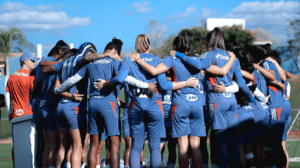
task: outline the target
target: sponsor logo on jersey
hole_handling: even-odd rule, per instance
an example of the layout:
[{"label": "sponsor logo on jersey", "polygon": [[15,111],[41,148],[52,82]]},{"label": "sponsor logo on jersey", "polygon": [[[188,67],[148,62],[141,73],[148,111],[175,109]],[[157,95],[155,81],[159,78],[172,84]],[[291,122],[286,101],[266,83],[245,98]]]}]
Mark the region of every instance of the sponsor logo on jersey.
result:
[{"label": "sponsor logo on jersey", "polygon": [[26,77],[30,74],[22,73],[15,72],[14,74],[13,72],[13,75],[22,76]]},{"label": "sponsor logo on jersey", "polygon": [[214,104],[209,104],[209,111],[214,111]]},{"label": "sponsor logo on jersey", "polygon": [[40,100],[40,106],[38,107],[43,107],[46,101],[47,100]]},{"label": "sponsor logo on jersey", "polygon": [[271,110],[271,116],[272,120],[277,120],[277,113],[275,108],[274,108],[272,109]]},{"label": "sponsor logo on jersey", "polygon": [[153,61],[154,58],[148,58],[146,57],[141,59],[146,62]]},{"label": "sponsor logo on jersey", "polygon": [[109,63],[113,60],[105,59],[99,59],[99,60],[92,62],[95,64],[100,64],[98,63],[103,64],[111,64]]},{"label": "sponsor logo on jersey", "polygon": [[262,108],[267,109],[268,107],[269,106],[265,103],[262,103],[261,101]]},{"label": "sponsor logo on jersey", "polygon": [[64,63],[64,67],[72,67],[72,62],[65,61],[67,62]]},{"label": "sponsor logo on jersey", "polygon": [[164,95],[163,97],[163,101],[171,101],[171,96],[169,95]]},{"label": "sponsor logo on jersey", "polygon": [[24,110],[22,109],[17,109],[15,112],[16,115],[20,116],[24,114]]},{"label": "sponsor logo on jersey", "polygon": [[231,97],[231,93],[223,93],[223,96],[228,98]]},{"label": "sponsor logo on jersey", "polygon": [[254,109],[250,106],[245,106],[246,110],[252,110]]},{"label": "sponsor logo on jersey", "polygon": [[229,56],[225,56],[218,54],[217,54],[216,58],[224,59],[225,60],[229,60]]},{"label": "sponsor logo on jersey", "polygon": [[162,104],[166,104],[170,105],[173,104],[169,101],[163,101]]},{"label": "sponsor logo on jersey", "polygon": [[198,99],[197,95],[191,94],[187,94],[185,95],[187,100],[190,101],[196,101]]},{"label": "sponsor logo on jersey", "polygon": [[263,67],[265,70],[270,70],[269,66],[267,62],[264,62]]}]

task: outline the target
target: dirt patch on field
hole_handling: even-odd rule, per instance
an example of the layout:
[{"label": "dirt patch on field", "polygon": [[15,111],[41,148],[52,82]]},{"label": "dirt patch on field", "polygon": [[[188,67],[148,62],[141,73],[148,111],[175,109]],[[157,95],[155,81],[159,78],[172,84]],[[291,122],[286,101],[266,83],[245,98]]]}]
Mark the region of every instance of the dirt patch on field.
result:
[{"label": "dirt patch on field", "polygon": [[0,144],[12,144],[12,138],[7,138],[9,139],[0,139]]}]

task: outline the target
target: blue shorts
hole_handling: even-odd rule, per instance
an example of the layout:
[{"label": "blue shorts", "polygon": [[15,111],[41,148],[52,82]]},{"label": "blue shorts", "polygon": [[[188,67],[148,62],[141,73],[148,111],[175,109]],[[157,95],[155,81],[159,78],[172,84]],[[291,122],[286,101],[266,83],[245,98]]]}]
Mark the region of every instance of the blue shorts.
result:
[{"label": "blue shorts", "polygon": [[41,108],[40,108],[38,112],[38,119],[39,121],[42,126],[43,131],[53,131],[57,130],[57,126],[55,116],[55,111],[52,106],[45,106]]},{"label": "blue shorts", "polygon": [[237,104],[235,103],[212,103],[208,104],[208,109],[210,113],[210,121],[211,129],[214,130],[219,129],[236,128],[237,126]]},{"label": "blue shorts", "polygon": [[89,120],[88,125],[90,133],[90,135],[95,135],[99,134],[96,120],[97,122],[97,115],[101,118],[104,123],[104,128],[107,136],[116,136],[120,135],[119,122],[119,110],[117,100],[102,98],[97,98],[91,97],[89,100],[89,109],[88,118]]},{"label": "blue shorts", "polygon": [[288,114],[287,115],[288,119],[287,120],[285,123],[283,136],[282,141],[286,141],[287,139],[287,132],[291,122],[291,109],[292,111],[290,103],[288,100],[285,100],[285,106],[286,106],[288,110],[287,109]]},{"label": "blue shorts", "polygon": [[82,111],[83,110],[78,110],[78,105],[77,103],[69,102],[60,102],[57,107],[56,113],[55,115],[58,128],[67,128],[70,130],[74,130],[79,128],[79,123],[83,124],[82,125],[87,123],[87,121],[86,112]]},{"label": "blue shorts", "polygon": [[238,107],[237,110],[237,125],[238,123],[237,130],[237,141],[238,145],[246,144],[251,145],[252,145],[253,134],[254,122],[254,116],[252,112],[252,110],[248,110],[244,107]]},{"label": "blue shorts", "polygon": [[130,129],[128,119],[128,112],[129,108],[127,107],[128,108],[124,108],[124,110],[122,120],[122,125],[123,137],[125,138],[129,136],[130,136]]},{"label": "blue shorts", "polygon": [[181,104],[179,105],[172,105],[172,129],[171,134],[172,132],[172,137],[175,138],[182,137],[186,135],[193,136],[202,137],[206,136],[204,119],[203,110],[203,106],[199,105],[193,105]]},{"label": "blue shorts", "polygon": [[164,115],[161,100],[156,100],[145,98],[138,98],[138,100],[136,101],[131,101],[128,113],[128,118],[130,129],[130,137],[133,138],[137,137],[144,136],[145,132],[146,129],[147,131],[147,135],[148,137],[159,138],[165,138],[164,119]]},{"label": "blue shorts", "polygon": [[253,138],[255,139],[259,139],[264,138],[267,136],[269,120],[269,113],[268,106],[264,104],[262,105],[261,103],[257,102],[253,103],[251,105],[253,108],[254,121],[255,121],[254,125],[254,129]]},{"label": "blue shorts", "polygon": [[204,118],[205,126],[207,129],[210,125],[210,113],[207,106],[209,105],[204,105],[203,108]]},{"label": "blue shorts", "polygon": [[283,140],[284,136],[284,132],[286,125],[287,121],[288,122],[291,111],[291,107],[286,105],[286,103],[283,103],[285,104],[275,106],[274,104],[272,107],[268,106],[270,107],[269,111],[270,117],[269,124],[271,128],[272,133],[275,137]]}]

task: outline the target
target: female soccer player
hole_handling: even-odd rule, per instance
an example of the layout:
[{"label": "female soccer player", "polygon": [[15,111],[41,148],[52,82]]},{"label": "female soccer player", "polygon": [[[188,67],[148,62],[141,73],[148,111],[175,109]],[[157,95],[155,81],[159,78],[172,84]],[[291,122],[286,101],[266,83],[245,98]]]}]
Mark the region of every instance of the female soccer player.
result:
[{"label": "female soccer player", "polygon": [[[146,126],[148,137],[150,152],[151,156],[150,159],[150,163],[152,167],[160,167],[161,163],[160,146],[160,138],[165,138],[164,123],[163,112],[160,93],[153,93],[149,90],[144,89],[132,88],[132,92],[130,92],[131,102],[130,107],[128,113],[130,128],[130,132],[132,140],[132,146],[130,156],[130,167],[139,167],[140,156],[143,146],[145,127]],[[189,86],[194,87],[197,82],[196,80],[187,77],[188,80],[180,82],[173,83],[166,80],[165,74],[161,74],[157,76],[153,76],[140,69],[140,68],[135,62],[131,61],[129,57],[126,57],[123,62],[118,75],[110,81],[114,84],[122,83],[128,74],[140,80],[148,83],[158,81],[159,86],[163,89],[168,90],[172,89],[175,90],[185,87]],[[150,41],[146,36],[142,34],[136,38],[136,50],[141,59],[142,59],[152,66],[156,66],[162,62],[159,58],[149,54],[150,48]]]},{"label": "female soccer player", "polygon": [[[192,159],[194,167],[201,167],[202,165],[201,153],[200,148],[200,137],[205,136],[205,128],[202,108],[201,99],[200,88],[199,87],[195,88],[184,88],[176,90],[172,99],[172,138],[178,138],[179,158],[180,167],[188,167],[189,163],[188,150],[189,143],[192,150]],[[180,59],[177,59],[172,56],[168,56],[163,63],[161,63],[156,67],[154,67],[149,64],[145,63],[146,61],[137,57],[130,57],[134,60],[146,71],[152,75],[155,75],[163,73],[170,69],[171,69],[174,75],[174,81],[184,81],[189,77],[193,77],[199,80],[200,76],[200,70],[210,66],[210,62],[206,60],[201,64],[199,69],[197,70],[185,66]],[[183,34],[178,36],[174,40],[173,45],[175,50],[179,52],[187,54],[189,50],[189,43],[186,35]],[[196,60],[200,61],[200,57],[191,57],[192,60]],[[230,59],[232,64],[235,57]],[[172,52],[175,54],[176,52]],[[229,67],[232,65],[227,66]]]},{"label": "female soccer player", "polygon": [[[231,78],[234,77],[241,90],[244,92],[251,102],[254,102],[255,100],[251,94],[249,89],[246,85],[244,80],[242,77],[239,63],[237,59],[235,59],[228,73],[226,73],[224,77],[217,76],[208,80],[211,82],[208,82],[207,101],[209,104],[209,108],[211,115],[211,126],[217,140],[218,152],[219,163],[219,167],[223,168],[227,167],[229,163],[231,167],[238,167],[239,154],[237,145],[236,132],[236,128],[237,122],[236,117],[237,113],[236,108],[236,101],[235,96],[230,93],[215,93],[212,88],[212,84],[216,82],[219,86],[221,81],[225,86],[233,84]],[[217,28],[207,34],[206,39],[206,46],[208,51],[204,57],[204,59],[211,61],[211,64],[221,67],[227,63],[230,57],[228,53],[223,49],[225,49],[224,40],[221,31]],[[179,55],[178,52],[174,55],[181,59],[185,63],[190,65],[191,67],[196,68],[200,65],[199,61],[195,61],[183,55]],[[227,139],[229,139],[229,143],[230,150],[227,149]],[[228,162],[229,157],[227,152],[230,151],[230,157],[231,161],[232,162]],[[206,70],[210,69],[208,67]]]}]

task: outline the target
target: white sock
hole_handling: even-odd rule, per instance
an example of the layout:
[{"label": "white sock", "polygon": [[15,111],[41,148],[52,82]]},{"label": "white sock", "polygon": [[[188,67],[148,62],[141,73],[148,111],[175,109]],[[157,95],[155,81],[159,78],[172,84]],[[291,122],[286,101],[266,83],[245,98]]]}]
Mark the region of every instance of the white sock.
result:
[{"label": "white sock", "polygon": [[[66,162],[65,164],[65,168],[71,168],[71,163],[70,162]],[[50,168],[50,167],[49,166],[49,168]]]},{"label": "white sock", "polygon": [[208,168],[208,165],[207,164],[203,164],[203,168]]},{"label": "white sock", "polygon": [[175,164],[170,164],[169,163],[168,168],[175,168]]},{"label": "white sock", "polygon": [[96,168],[100,168],[100,165],[96,165]]},{"label": "white sock", "polygon": [[85,168],[85,163],[82,163],[81,166],[81,168]]},{"label": "white sock", "polygon": [[212,168],[219,168],[219,166],[218,165],[212,164]]}]

